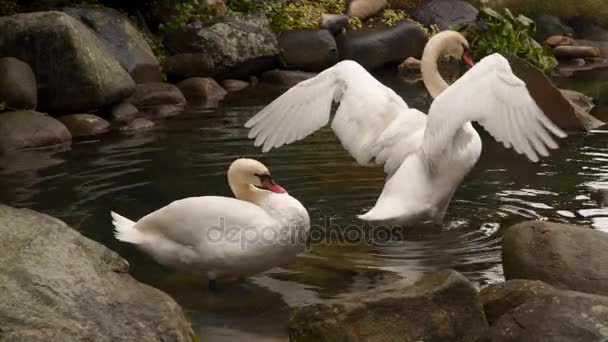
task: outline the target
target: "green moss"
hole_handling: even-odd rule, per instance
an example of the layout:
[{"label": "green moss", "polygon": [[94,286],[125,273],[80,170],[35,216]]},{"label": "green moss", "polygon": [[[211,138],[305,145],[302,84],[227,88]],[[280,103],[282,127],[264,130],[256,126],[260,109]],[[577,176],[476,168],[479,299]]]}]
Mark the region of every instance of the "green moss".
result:
[{"label": "green moss", "polygon": [[264,11],[269,20],[271,28],[276,32],[279,32],[291,29],[316,29],[320,28],[322,21],[322,14],[326,13],[337,14],[342,14],[344,10],[345,6],[344,0],[339,0],[335,1],[329,0],[302,0],[296,3],[291,2],[284,4],[277,2],[264,5]]},{"label": "green moss", "polygon": [[0,16],[5,16],[12,15],[16,13],[18,8],[17,3],[14,1],[2,1],[0,4]]}]

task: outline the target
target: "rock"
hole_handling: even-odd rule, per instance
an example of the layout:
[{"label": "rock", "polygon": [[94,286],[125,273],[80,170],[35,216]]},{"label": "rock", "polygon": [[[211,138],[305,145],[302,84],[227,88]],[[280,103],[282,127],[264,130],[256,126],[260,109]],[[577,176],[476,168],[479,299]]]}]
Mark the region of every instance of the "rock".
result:
[{"label": "rock", "polygon": [[364,28],[359,30],[350,31],[336,37],[339,54],[341,60],[355,60],[369,70],[373,70],[388,64],[397,64],[409,57],[421,57],[425,45],[427,41],[426,33],[415,23],[408,21],[402,21],[392,27],[385,28],[381,27]]},{"label": "rock", "polygon": [[579,18],[570,22],[576,34],[576,37],[584,40],[603,41],[608,41],[608,28],[603,27],[595,23],[591,22],[586,18]]},{"label": "rock", "polygon": [[224,98],[227,93],[227,91],[218,84],[215,80],[208,78],[195,77],[184,80],[177,85],[178,87],[184,95],[189,105],[197,107],[204,107],[206,108],[217,107],[220,101]]},{"label": "rock", "polygon": [[8,107],[18,109],[35,109],[37,104],[37,87],[35,75],[29,65],[15,58],[9,57],[0,58],[0,103],[4,103]]},{"label": "rock", "polygon": [[192,341],[193,333],[181,309],[176,302],[163,292],[138,282],[128,274],[128,263],[106,247],[85,237],[58,219],[26,209],[15,209],[0,205],[0,285],[1,290],[0,313],[2,320],[2,340],[15,341]]},{"label": "rock", "polygon": [[421,61],[418,59],[412,57],[408,57],[405,61],[398,66],[398,68],[400,76],[403,75],[408,75],[413,73],[418,74],[421,72]]},{"label": "rock", "polygon": [[311,78],[317,75],[316,73],[305,72],[301,71],[283,70],[271,70],[266,72],[262,76],[262,81],[266,83],[282,87],[289,88],[303,81]]},{"label": "rock", "polygon": [[600,55],[600,56],[604,57],[608,57],[608,41],[602,41],[582,40],[577,40],[577,44],[581,45],[582,46],[586,46],[593,47],[599,49]]},{"label": "rock", "polygon": [[559,35],[555,35],[548,37],[545,41],[546,44],[552,47],[561,46],[565,46],[574,45],[576,44],[575,40],[571,37]]},{"label": "rock", "polygon": [[71,135],[67,128],[60,122],[45,114],[33,111],[16,111],[0,114],[0,152],[28,148],[41,147],[67,143],[71,141]]},{"label": "rock", "polygon": [[284,67],[291,69],[298,69],[306,71],[318,72],[334,65],[338,60],[338,52],[335,39],[328,30],[313,30],[303,29],[301,30],[291,30],[282,32],[278,38],[279,49],[281,50],[280,56],[280,60]]},{"label": "rock", "polygon": [[603,123],[584,111],[577,110],[562,94],[559,90],[552,85],[548,77],[540,70],[524,60],[517,57],[512,56],[508,58],[512,69],[515,74],[526,83],[527,87],[535,101],[548,117],[558,126],[567,131],[592,130],[600,127]]},{"label": "rock", "polygon": [[141,112],[153,118],[164,118],[176,115],[184,110],[186,103],[185,97],[177,87],[171,84],[165,83],[145,83],[137,85],[134,94],[124,101],[130,103]]},{"label": "rock", "polygon": [[226,79],[221,82],[223,88],[227,90],[229,92],[237,92],[249,87],[249,83],[245,81],[232,79]]},{"label": "rock", "polygon": [[322,21],[321,28],[324,29],[329,30],[332,34],[336,35],[342,32],[343,29],[348,25],[349,19],[348,15],[328,14],[322,14]]},{"label": "rock", "polygon": [[124,17],[121,13],[111,8],[97,7],[80,7],[76,8],[65,8],[63,11],[79,20],[97,34],[105,44],[122,67],[129,73],[136,83],[154,82],[158,82],[162,81],[162,75],[159,63],[150,46],[136,27],[132,25],[128,18]]},{"label": "rock", "polygon": [[170,79],[183,79],[191,77],[210,77],[215,74],[214,63],[210,56],[204,53],[184,53],[167,57],[165,63],[165,69]]},{"label": "rock", "polygon": [[326,303],[294,308],[290,314],[289,331],[291,341],[470,341],[478,341],[486,335],[488,328],[476,289],[465,277],[454,271],[442,271],[423,277],[420,281],[411,286],[402,281],[390,286],[362,293],[347,299],[333,300]]},{"label": "rock", "polygon": [[122,102],[110,108],[110,114],[109,114],[111,121],[120,124],[125,124],[129,123],[135,119],[139,113],[139,110],[132,104],[128,102]]},{"label": "rock", "polygon": [[52,112],[85,112],[118,102],[132,93],[134,88],[134,81],[118,63],[97,36],[79,21],[65,13],[57,12],[37,12],[0,17],[0,55],[13,56],[27,63],[33,68],[38,84],[38,108]]},{"label": "rock", "polygon": [[508,228],[503,238],[502,245],[503,266],[506,279],[526,279],[539,280],[560,288],[604,295],[608,295],[608,234],[585,227],[545,222],[530,221]]},{"label": "rock", "polygon": [[350,17],[355,17],[363,20],[371,17],[377,14],[387,6],[387,0],[352,0],[348,6],[347,12],[346,14]]},{"label": "rock", "polygon": [[64,124],[68,129],[73,137],[86,137],[93,136],[105,133],[109,130],[110,126],[109,122],[95,115],[89,114],[72,114],[60,117],[58,120]]},{"label": "rock", "polygon": [[411,14],[418,21],[426,26],[433,25],[437,25],[439,29],[444,30],[454,26],[476,21],[478,13],[477,9],[466,1],[462,0],[427,0],[422,2],[422,4],[416,7]]},{"label": "rock", "polygon": [[500,283],[491,285],[483,289],[480,293],[480,299],[483,305],[488,324],[493,325],[500,317],[525,303],[541,296],[546,296],[553,295],[557,290],[551,286],[541,281],[531,280],[515,279]]},{"label": "rock", "polygon": [[120,128],[120,130],[125,131],[136,131],[148,129],[155,127],[155,123],[147,119],[143,118],[137,118],[133,120],[133,121],[126,125]]},{"label": "rock", "polygon": [[562,95],[572,104],[576,106],[580,107],[580,109],[586,112],[590,112],[596,106],[593,102],[593,98],[590,97],[578,92],[570,90],[563,89],[559,89]]},{"label": "rock", "polygon": [[599,49],[595,47],[583,46],[558,46],[552,49],[555,57],[560,58],[588,58],[599,57],[601,53]]},{"label": "rock", "polygon": [[549,36],[557,35],[574,36],[574,30],[569,26],[564,23],[559,17],[545,14],[540,14],[531,18],[536,22],[536,33],[535,37],[537,41],[541,42],[545,41]]},{"label": "rock", "polygon": [[[169,32],[165,37],[164,42],[166,46],[172,54],[204,54],[208,57],[201,61],[202,66],[191,66],[188,71],[206,70],[204,74],[192,74],[192,73],[177,75],[185,78],[190,77],[207,77],[212,76],[219,79],[244,77],[262,72],[272,67],[279,52],[276,38],[269,25],[267,18],[261,11],[255,14],[240,16],[228,16],[209,26],[205,26],[199,23],[192,23],[174,31]],[[191,63],[196,62],[190,58]]]},{"label": "rock", "polygon": [[539,295],[535,296],[501,316],[492,326],[490,335],[493,342],[507,342],[543,341],[550,342],[573,341],[604,341],[608,333],[608,297],[601,296],[571,291],[557,291],[546,293],[542,286],[538,288]]}]

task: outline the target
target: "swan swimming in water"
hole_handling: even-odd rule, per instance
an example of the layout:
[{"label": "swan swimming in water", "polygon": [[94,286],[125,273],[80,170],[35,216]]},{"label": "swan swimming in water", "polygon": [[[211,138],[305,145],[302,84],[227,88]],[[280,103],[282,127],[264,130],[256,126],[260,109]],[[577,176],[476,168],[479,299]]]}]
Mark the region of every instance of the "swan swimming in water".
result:
[{"label": "swan swimming in water", "polygon": [[140,249],[151,256],[160,264],[207,277],[210,282],[210,287],[214,287],[216,279],[237,278],[258,273],[287,262],[303,249],[303,245],[310,228],[309,216],[304,206],[273,181],[269,171],[262,163],[252,159],[238,159],[229,166],[227,177],[229,185],[236,198],[214,196],[192,197],[178,200],[134,222],[113,212],[111,214],[115,228],[115,235],[118,240],[136,245]]},{"label": "swan swimming in water", "polygon": [[[355,61],[343,61],[308,80],[300,82],[263,109],[244,125],[250,129],[249,138],[255,138],[255,146],[263,146],[263,152],[303,139],[329,123],[333,101],[339,103],[331,127],[345,149],[362,165],[368,165],[372,160],[383,165],[388,176],[382,191],[373,208],[358,218],[368,221],[406,224],[421,220],[431,220],[436,223],[441,223],[454,192],[479,159],[482,147],[481,138],[470,122],[476,121],[498,141],[535,162],[559,146],[551,136],[566,137],[565,133],[547,118],[530,95],[524,82],[514,75],[507,60],[499,54],[489,55],[474,66],[469,53],[469,44],[460,33],[448,30],[439,33],[431,38],[424,49],[421,70],[425,86],[434,99],[428,115],[409,107],[394,91],[380,83]],[[439,75],[437,63],[442,54],[465,60],[472,68],[450,86]]]}]

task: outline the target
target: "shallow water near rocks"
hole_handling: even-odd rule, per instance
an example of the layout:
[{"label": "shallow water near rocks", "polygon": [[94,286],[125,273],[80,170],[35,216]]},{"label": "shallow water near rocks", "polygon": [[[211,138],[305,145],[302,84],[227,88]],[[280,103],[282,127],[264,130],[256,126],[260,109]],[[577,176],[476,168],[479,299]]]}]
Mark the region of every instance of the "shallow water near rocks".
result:
[{"label": "shallow water near rocks", "polygon": [[[414,281],[424,273],[454,267],[480,286],[503,280],[500,262],[500,240],[505,228],[522,220],[537,219],[584,224],[608,231],[608,211],[600,208],[602,190],[608,188],[608,130],[572,136],[562,142],[562,148],[538,164],[528,163],[524,158],[504,149],[483,133],[484,149],[480,161],[456,193],[442,227],[419,225],[400,229],[390,241],[361,241],[361,224],[354,217],[372,207],[385,181],[381,168],[359,167],[342,148],[328,128],[299,143],[264,155],[247,140],[243,123],[279,92],[262,87],[229,96],[220,109],[182,115],[161,123],[153,130],[132,134],[112,133],[96,139],[77,142],[68,151],[36,150],[20,152],[0,158],[0,202],[19,207],[26,207],[61,218],[87,236],[113,249],[130,262],[132,273],[137,279],[170,293],[187,311],[197,332],[207,341],[231,341],[241,338],[251,341],[285,341],[288,306],[317,302],[380,286],[402,278]],[[276,180],[307,207],[316,231],[349,232],[348,241],[314,244],[293,262],[238,283],[221,285],[217,293],[208,293],[205,281],[161,267],[129,245],[118,242],[113,237],[109,211],[114,210],[132,219],[136,219],[179,198],[209,194],[230,196],[225,179],[226,168],[236,157],[257,158],[269,166]],[[396,89],[411,106],[426,111],[430,100],[421,83],[407,84],[382,74],[382,81]],[[599,88],[598,80],[608,80],[608,71],[577,75],[573,79],[557,80],[565,88]],[[599,106],[593,114],[604,120],[608,119],[608,108]]]}]

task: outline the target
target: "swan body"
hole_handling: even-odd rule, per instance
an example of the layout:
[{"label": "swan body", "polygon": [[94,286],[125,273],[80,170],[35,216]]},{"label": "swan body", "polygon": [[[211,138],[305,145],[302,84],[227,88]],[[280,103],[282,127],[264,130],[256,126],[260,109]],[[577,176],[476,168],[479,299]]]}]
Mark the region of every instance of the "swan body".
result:
[{"label": "swan body", "polygon": [[[362,165],[374,163],[384,164],[387,180],[373,208],[358,218],[366,221],[408,223],[420,220],[430,220],[440,223],[456,189],[478,160],[482,149],[481,138],[470,122],[476,121],[488,131],[495,139],[535,162],[558,146],[552,136],[565,137],[565,133],[551,122],[533,100],[524,83],[513,74],[507,60],[499,54],[487,56],[474,66],[467,53],[468,44],[462,35],[454,31],[443,31],[429,40],[423,54],[421,71],[426,88],[434,98],[428,115],[409,107],[394,91],[380,83],[355,61],[343,61],[313,77],[294,86],[249,120],[245,126],[250,128],[249,137],[255,140],[255,146],[263,146],[264,152],[302,139],[330,122],[332,101],[340,103],[330,126],[348,152]],[[437,62],[443,54],[464,59],[473,67],[450,87],[438,73]]]},{"label": "swan body", "polygon": [[178,200],[134,222],[115,213],[111,213],[117,239],[135,245],[163,265],[204,276],[210,280],[241,277],[256,274],[288,261],[303,249],[303,243],[307,237],[310,226],[309,216],[302,204],[273,182],[266,167],[257,161],[249,159],[237,159],[230,167],[228,173],[229,184],[236,198],[213,196],[194,197]]}]

